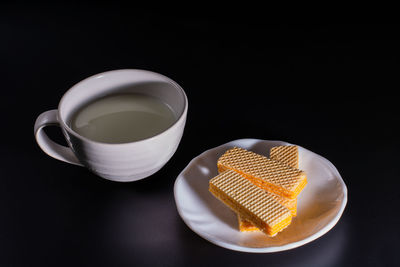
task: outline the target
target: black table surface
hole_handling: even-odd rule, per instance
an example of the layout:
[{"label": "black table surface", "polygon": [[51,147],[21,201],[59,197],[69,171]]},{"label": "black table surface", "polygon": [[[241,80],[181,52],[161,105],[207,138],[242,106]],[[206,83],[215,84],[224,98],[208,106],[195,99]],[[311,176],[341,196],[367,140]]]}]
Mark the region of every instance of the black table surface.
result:
[{"label": "black table surface", "polygon": [[[201,12],[164,12],[163,8],[143,9],[118,5],[70,4],[60,5],[2,5],[0,12],[1,121],[0,230],[0,266],[218,266],[398,266],[397,254],[400,239],[399,186],[399,133],[395,130],[399,124],[398,99],[400,55],[399,25],[285,25],[269,24],[262,18],[209,14]],[[300,145],[329,159],[339,170],[348,188],[348,203],[341,219],[333,229],[319,239],[298,248],[278,253],[256,254],[231,251],[208,242],[189,229],[178,215],[173,196],[174,180],[191,159],[208,149],[239,138],[281,140]],[[33,122],[41,112],[56,108],[63,93],[80,80],[100,72],[126,68],[146,69],[161,73],[175,80],[185,89],[189,100],[189,109],[186,127],[180,146],[172,158],[159,172],[144,180],[130,183],[111,182],[100,178],[85,169],[52,159],[39,149],[33,135]],[[51,127],[46,132],[59,142],[64,142],[58,127]]]}]

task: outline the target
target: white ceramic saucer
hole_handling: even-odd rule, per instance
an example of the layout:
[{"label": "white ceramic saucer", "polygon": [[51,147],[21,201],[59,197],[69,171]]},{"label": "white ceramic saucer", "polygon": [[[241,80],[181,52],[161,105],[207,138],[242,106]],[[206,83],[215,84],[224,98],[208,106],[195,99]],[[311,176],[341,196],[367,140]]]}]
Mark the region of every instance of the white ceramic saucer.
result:
[{"label": "white ceramic saucer", "polygon": [[327,159],[299,146],[299,168],[307,172],[308,184],[298,197],[298,205],[297,216],[293,218],[291,225],[274,237],[270,237],[260,232],[254,232],[242,233],[238,231],[238,223],[236,214],[228,208],[211,194],[208,190],[210,179],[218,174],[217,169],[217,160],[227,149],[237,146],[267,156],[271,147],[281,145],[291,145],[287,142],[252,139],[239,139],[206,151],[192,160],[176,179],[174,187],[175,200],[178,212],[188,227],[205,239],[219,246],[238,251],[262,253],[282,251],[301,246],[318,238],[330,230],[339,221],[347,202],[347,188],[336,168]]}]

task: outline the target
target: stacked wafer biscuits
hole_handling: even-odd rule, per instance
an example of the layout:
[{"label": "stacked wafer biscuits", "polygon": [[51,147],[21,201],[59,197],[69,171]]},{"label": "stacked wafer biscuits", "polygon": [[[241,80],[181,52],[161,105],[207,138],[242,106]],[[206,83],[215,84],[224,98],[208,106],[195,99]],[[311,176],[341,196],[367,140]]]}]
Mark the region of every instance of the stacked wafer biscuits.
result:
[{"label": "stacked wafer biscuits", "polygon": [[[270,149],[270,158],[288,165],[294,168],[298,168],[298,150],[297,146],[277,146]],[[291,211],[293,217],[297,216],[297,199],[290,199],[274,194],[275,197],[280,200],[280,203],[286,207]],[[256,231],[260,230],[250,222],[246,220],[239,215],[238,214],[239,229],[241,232]]]},{"label": "stacked wafer biscuits", "polygon": [[210,185],[209,190],[219,199],[238,214],[239,228],[242,231],[249,231],[260,230],[268,235],[273,236],[287,227],[290,223],[293,216],[296,216],[297,197],[307,182],[305,173],[297,169],[298,165],[298,154],[296,146],[279,146],[271,149],[270,158],[237,147],[227,150],[219,159],[217,165],[220,174],[210,180]]}]

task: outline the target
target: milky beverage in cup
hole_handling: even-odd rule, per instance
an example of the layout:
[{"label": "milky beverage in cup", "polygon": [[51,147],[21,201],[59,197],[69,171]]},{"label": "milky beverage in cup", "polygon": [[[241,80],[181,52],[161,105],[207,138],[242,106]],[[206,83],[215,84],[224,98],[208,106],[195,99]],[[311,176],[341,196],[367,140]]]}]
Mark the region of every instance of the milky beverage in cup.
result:
[{"label": "milky beverage in cup", "polygon": [[175,122],[176,116],[174,112],[166,103],[155,97],[137,93],[126,93],[122,94],[114,94],[103,97],[86,104],[75,112],[71,117],[69,124],[72,129],[77,133],[87,138],[98,142],[113,143],[124,143],[142,140],[156,135],[168,128]]},{"label": "milky beverage in cup", "polygon": [[[50,156],[62,161],[77,165],[84,166],[94,173],[103,178],[115,181],[127,182],[143,179],[155,173],[165,165],[176,151],[182,137],[187,115],[188,105],[186,94],[178,84],[166,76],[154,72],[134,69],[125,69],[101,73],[88,78],[71,87],[61,99],[57,109],[46,111],[39,115],[35,123],[34,132],[36,140],[41,149]],[[67,147],[56,143],[48,137],[43,128],[50,125],[59,125],[69,146]]]}]

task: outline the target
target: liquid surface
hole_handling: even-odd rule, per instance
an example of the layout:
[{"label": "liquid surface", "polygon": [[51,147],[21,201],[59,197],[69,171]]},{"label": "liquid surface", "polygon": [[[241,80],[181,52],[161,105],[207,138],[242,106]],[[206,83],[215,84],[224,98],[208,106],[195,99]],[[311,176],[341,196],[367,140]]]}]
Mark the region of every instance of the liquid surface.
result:
[{"label": "liquid surface", "polygon": [[70,127],[79,134],[89,139],[100,142],[109,143],[126,143],[145,139],[156,135],[162,132],[171,126],[176,121],[176,116],[169,106],[158,99],[154,97],[136,93],[118,94],[107,96],[89,103],[74,113],[71,118],[70,123]]}]

